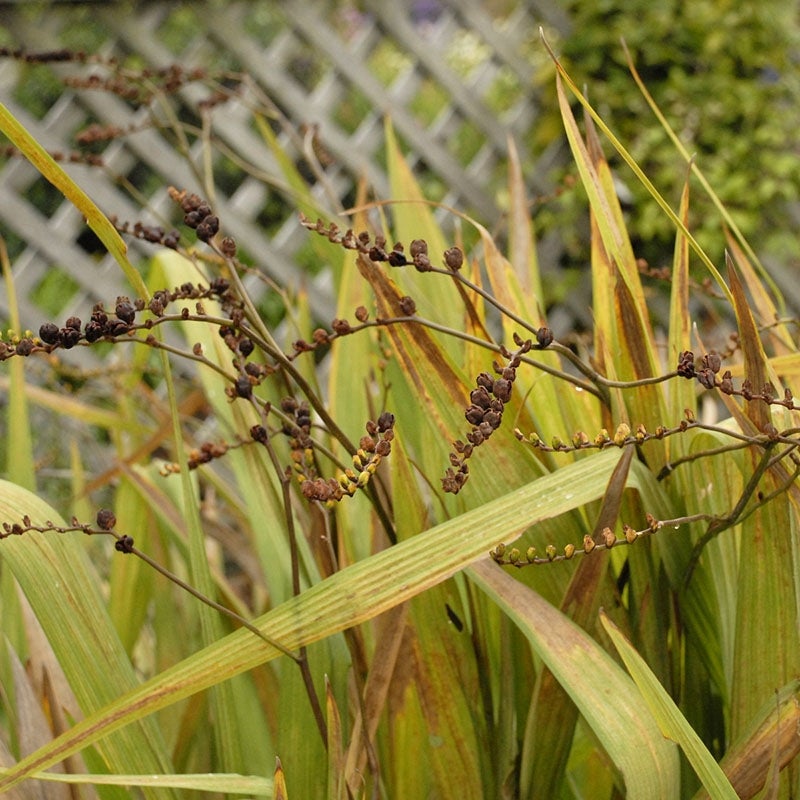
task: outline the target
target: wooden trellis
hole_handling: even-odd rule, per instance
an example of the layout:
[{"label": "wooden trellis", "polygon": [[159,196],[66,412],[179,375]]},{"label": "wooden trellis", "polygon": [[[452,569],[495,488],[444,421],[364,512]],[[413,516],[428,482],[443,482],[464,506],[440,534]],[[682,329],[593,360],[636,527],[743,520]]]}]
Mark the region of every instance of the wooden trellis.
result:
[{"label": "wooden trellis", "polygon": [[[382,157],[385,117],[389,115],[414,165],[442,187],[441,201],[474,214],[490,227],[501,217],[496,190],[507,154],[507,136],[522,142],[536,122],[537,108],[530,43],[541,24],[563,29],[565,22],[547,3],[517,2],[500,18],[476,0],[362,2],[357,11],[340,2],[264,2],[244,2],[53,4],[34,15],[23,7],[5,6],[0,13],[6,44],[32,51],[50,50],[75,40],[75,25],[85,24],[89,6],[92,26],[103,30],[102,55],[137,56],[142,63],[158,68],[175,62],[187,67],[220,64],[246,72],[297,130],[316,130],[326,153],[323,179],[314,182],[315,194],[347,203],[359,178],[366,177],[379,197],[389,191]],[[128,289],[111,257],[91,257],[84,246],[86,225],[66,200],[44,210],[31,201],[39,175],[26,161],[10,158],[0,168],[0,232],[22,242],[12,262],[23,321],[38,321],[44,316],[33,300],[43,278],[54,270],[78,290],[67,299],[60,314],[85,313],[96,301],[108,302]],[[65,167],[105,212],[124,220],[154,222],[175,216],[164,187],[171,185],[207,193],[163,131],[150,126],[112,142],[103,150],[104,169],[69,164]],[[218,190],[212,202],[226,229],[261,269],[284,285],[296,277],[295,256],[308,238],[290,204],[267,231],[258,219],[270,197],[269,184],[249,175],[228,192]],[[40,119],[17,100],[15,90],[25,67],[10,59],[0,61],[0,100],[50,151],[73,151],[75,132],[94,122],[126,129],[141,122],[143,111],[106,92],[76,91],[66,86]],[[213,134],[227,147],[270,176],[281,174],[272,152],[255,130],[244,98],[213,115]],[[139,172],[157,177],[144,211],[116,179]],[[190,15],[197,32],[177,50],[168,46],[161,32],[174,25],[175,15]],[[323,272],[311,292],[315,311],[330,317],[333,300]],[[556,147],[528,169],[531,193],[543,191],[535,176],[545,175],[559,151]],[[422,118],[414,102],[423,91],[445,98],[433,119]],[[474,58],[466,71],[453,63],[454,42],[468,42]],[[491,105],[498,81],[505,81],[510,99],[500,112]],[[51,67],[57,75],[87,74],[89,68],[70,64]],[[151,247],[132,241],[133,260],[153,254]],[[396,61],[389,78],[375,73],[388,56]],[[184,88],[186,105],[196,103],[200,86]],[[302,146],[284,135],[280,142],[293,154]],[[0,293],[0,318],[8,318],[8,299]],[[199,161],[203,154],[198,148],[190,154]]]}]

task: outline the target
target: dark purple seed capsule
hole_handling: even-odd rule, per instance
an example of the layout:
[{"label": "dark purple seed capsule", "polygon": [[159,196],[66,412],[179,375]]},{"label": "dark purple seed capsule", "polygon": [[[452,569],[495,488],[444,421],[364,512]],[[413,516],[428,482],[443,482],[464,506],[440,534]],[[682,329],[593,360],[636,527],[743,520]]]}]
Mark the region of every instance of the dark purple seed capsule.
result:
[{"label": "dark purple seed capsule", "polygon": [[95,321],[91,321],[86,324],[84,334],[87,341],[91,343],[100,339],[104,333],[104,325]]},{"label": "dark purple seed capsule", "polygon": [[117,303],[115,310],[117,317],[124,322],[128,324],[133,324],[135,317],[135,310],[132,304],[128,301],[122,301]]},{"label": "dark purple seed capsule", "polygon": [[80,340],[81,336],[80,331],[73,328],[65,328],[60,331],[59,339],[62,346],[66,349],[70,349],[76,345]]},{"label": "dark purple seed capsule", "polygon": [[465,416],[466,420],[472,425],[478,425],[483,421],[485,410],[476,405],[471,405],[466,409]]},{"label": "dark purple seed capsule", "polygon": [[457,247],[452,247],[444,252],[444,260],[447,267],[454,271],[460,270],[463,264],[464,258],[463,252]]},{"label": "dark purple seed capsule", "polygon": [[133,552],[134,542],[133,538],[127,535],[121,537],[116,541],[115,545],[115,549],[120,552],[124,553],[129,554]]},{"label": "dark purple seed capsule", "polygon": [[390,430],[394,427],[395,419],[394,415],[389,411],[382,412],[377,421],[378,428],[379,432],[384,433]]},{"label": "dark purple seed capsule", "polygon": [[546,327],[542,327],[537,330],[536,334],[537,342],[541,348],[547,348],[553,341],[554,337],[550,329]]},{"label": "dark purple seed capsule", "polygon": [[113,529],[116,525],[117,521],[114,513],[109,509],[100,509],[97,514],[96,518],[96,522],[99,528],[106,531]]},{"label": "dark purple seed capsule", "polygon": [[59,334],[59,329],[54,323],[48,322],[39,327],[39,335],[43,342],[47,344],[53,345],[58,342]]},{"label": "dark purple seed capsule", "polygon": [[29,356],[33,350],[34,345],[32,340],[28,338],[22,338],[16,345],[15,350],[16,354],[25,357]]},{"label": "dark purple seed capsule", "polygon": [[235,383],[235,390],[238,397],[245,398],[250,398],[252,395],[252,384],[247,376],[239,376]]}]

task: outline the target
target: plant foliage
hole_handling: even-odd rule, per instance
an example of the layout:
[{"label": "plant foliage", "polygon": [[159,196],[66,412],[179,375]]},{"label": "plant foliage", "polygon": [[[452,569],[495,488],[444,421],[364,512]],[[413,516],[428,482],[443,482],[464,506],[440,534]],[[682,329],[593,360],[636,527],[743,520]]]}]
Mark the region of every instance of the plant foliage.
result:
[{"label": "plant foliage", "polygon": [[[283,322],[273,326],[254,305],[243,279],[260,271],[245,264],[211,201],[185,187],[168,189],[181,220],[173,231],[148,222],[110,222],[5,111],[0,126],[51,182],[76,201],[130,277],[134,293],[60,322],[13,321],[17,329],[0,342],[0,360],[8,370],[8,473],[21,478],[0,485],[3,763],[0,792],[38,786],[49,798],[71,781],[102,797],[120,797],[120,782],[154,798],[177,797],[178,790],[280,797],[677,797],[792,796],[798,792],[798,575],[797,404],[790,388],[800,368],[795,331],[734,233],[724,265],[705,253],[689,231],[689,187],[673,211],[555,59],[559,110],[589,209],[594,328],[589,338],[552,330],[547,323],[529,213],[515,149],[510,147],[508,254],[471,218],[480,248],[468,255],[439,228],[387,123],[391,203],[359,202],[345,224],[312,196],[262,115],[255,122],[283,166],[282,184],[298,208],[317,260],[331,275],[339,305],[330,320],[313,320],[302,289],[273,286]],[[674,232],[668,331],[655,325],[600,134],[641,181]],[[111,443],[113,459],[90,483],[78,448],[74,448],[74,506],[59,513],[38,496],[29,406],[91,426]],[[112,401],[90,394],[65,402],[27,381],[27,366],[38,359],[57,369],[64,351],[107,346],[123,367],[86,380],[110,383]],[[715,285],[737,325],[724,347],[707,346],[692,325],[690,263]],[[119,234],[153,242],[155,255],[142,273],[128,261]],[[136,102],[168,103],[175,85],[150,80]],[[174,72],[174,82],[211,79]]]}]

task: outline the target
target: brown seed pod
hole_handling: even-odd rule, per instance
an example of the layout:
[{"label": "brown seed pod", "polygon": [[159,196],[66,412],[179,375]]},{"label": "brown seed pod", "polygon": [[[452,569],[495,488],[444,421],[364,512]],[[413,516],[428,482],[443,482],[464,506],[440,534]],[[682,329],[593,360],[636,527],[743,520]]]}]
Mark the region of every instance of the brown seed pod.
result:
[{"label": "brown seed pod", "polygon": [[114,513],[109,509],[101,509],[97,512],[96,523],[100,529],[106,531],[112,530],[116,525],[117,521]]}]

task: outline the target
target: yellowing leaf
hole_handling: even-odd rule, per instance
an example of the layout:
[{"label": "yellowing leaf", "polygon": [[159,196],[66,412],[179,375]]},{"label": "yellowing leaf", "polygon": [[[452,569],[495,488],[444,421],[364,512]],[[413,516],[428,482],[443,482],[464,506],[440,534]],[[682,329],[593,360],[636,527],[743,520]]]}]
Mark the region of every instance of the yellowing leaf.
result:
[{"label": "yellowing leaf", "polygon": [[[255,621],[262,633],[291,650],[307,645],[372,618],[448,578],[456,572],[480,559],[500,541],[511,542],[529,526],[563,514],[602,495],[621,453],[608,450],[576,462],[423,533],[338,572]],[[0,790],[11,788],[23,779],[144,716],[279,656],[280,652],[245,629],[240,629],[117,699],[46,746],[22,760],[0,779]]]},{"label": "yellowing leaf", "polygon": [[17,120],[4,105],[0,103],[0,129],[41,174],[61,192],[85,217],[89,225],[119,264],[131,285],[140,297],[148,297],[147,291],[141,276],[127,258],[127,248],[121,237],[112,224],[89,197],[69,176]]},{"label": "yellowing leaf", "polygon": [[[545,42],[548,51],[553,59],[559,76],[567,85],[571,92],[591,116],[598,128],[611,143],[642,184],[664,212],[687,238],[691,247],[698,255],[725,295],[730,299],[730,292],[721,275],[708,256],[697,243],[682,221],[665,200],[639,166],[584,96]],[[611,248],[611,255],[615,253],[617,249]]]},{"label": "yellowing leaf", "polygon": [[[617,628],[604,613],[601,613],[601,621],[604,628],[614,643],[628,670],[631,674],[646,705],[663,734],[680,745],[698,775],[715,800],[737,800],[737,795],[726,778],[724,773],[645,662]],[[652,796],[677,796],[672,794],[662,795]]]},{"label": "yellowing leaf", "polygon": [[[133,668],[105,611],[98,587],[99,581],[84,551],[78,534],[67,536],[32,532],[0,541],[4,568],[11,569],[33,608],[84,712],[89,716],[103,705],[113,702],[121,692],[136,690],[137,682]],[[98,743],[98,749],[109,769],[133,769],[142,773],[170,773],[170,766],[166,746],[153,719],[138,721],[127,729]],[[47,520],[63,525],[57,513],[32,493],[5,481],[0,481],[0,521],[18,522],[27,514],[34,524],[43,525]],[[109,545],[109,557],[113,557],[113,545]]]},{"label": "yellowing leaf", "polygon": [[673,744],[664,739],[633,682],[597,642],[536,593],[493,565],[484,562],[473,565],[468,574],[518,625],[542,660],[567,692],[623,777],[626,797],[631,800],[679,796],[680,771],[677,750]]}]

